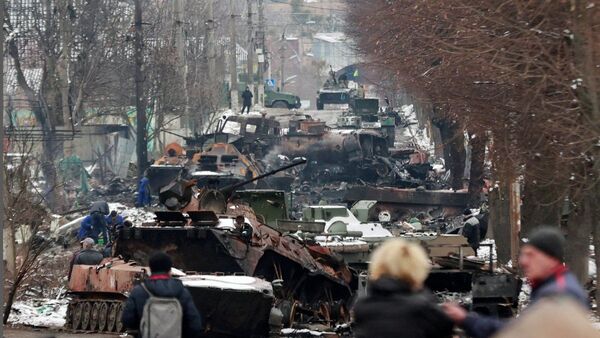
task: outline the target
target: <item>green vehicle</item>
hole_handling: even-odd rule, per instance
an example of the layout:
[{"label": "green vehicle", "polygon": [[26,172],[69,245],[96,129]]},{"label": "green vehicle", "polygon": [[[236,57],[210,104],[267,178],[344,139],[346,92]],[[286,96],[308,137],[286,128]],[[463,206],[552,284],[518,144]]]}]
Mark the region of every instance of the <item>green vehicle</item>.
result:
[{"label": "green vehicle", "polygon": [[269,89],[265,89],[265,96],[264,103],[265,107],[272,108],[276,108],[299,109],[301,106],[300,97],[297,96],[291,93],[274,91]]},{"label": "green vehicle", "polygon": [[[301,105],[300,97],[292,93],[286,92],[275,91],[268,87],[265,87],[264,96],[264,103],[265,107],[269,108],[292,109],[299,109]],[[243,82],[238,82],[238,88],[240,103],[242,99],[241,96],[247,85]],[[258,102],[257,101],[255,96],[254,103]]]}]

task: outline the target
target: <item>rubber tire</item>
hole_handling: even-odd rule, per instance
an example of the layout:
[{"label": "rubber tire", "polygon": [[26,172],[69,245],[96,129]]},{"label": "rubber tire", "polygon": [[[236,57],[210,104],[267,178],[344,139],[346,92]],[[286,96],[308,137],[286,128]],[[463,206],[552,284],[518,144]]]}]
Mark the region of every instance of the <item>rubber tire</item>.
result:
[{"label": "rubber tire", "polygon": [[282,101],[274,101],[271,107],[274,108],[285,109],[289,109],[289,105],[286,102]]}]

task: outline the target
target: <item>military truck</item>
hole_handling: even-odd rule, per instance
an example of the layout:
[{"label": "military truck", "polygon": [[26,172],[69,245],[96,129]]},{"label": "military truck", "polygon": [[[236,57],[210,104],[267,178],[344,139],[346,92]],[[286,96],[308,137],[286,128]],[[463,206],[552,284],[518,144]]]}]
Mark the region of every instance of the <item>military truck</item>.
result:
[{"label": "military truck", "polygon": [[295,109],[300,109],[301,105],[300,97],[295,95],[291,93],[286,92],[274,91],[269,89],[265,89],[264,106],[270,108]]},{"label": "military truck", "polygon": [[[288,92],[276,91],[269,87],[265,86],[264,91],[264,106],[268,108],[293,109],[299,109],[301,105],[300,97],[292,93]],[[244,90],[245,90],[246,86],[246,82],[238,82],[238,92],[240,96],[239,100],[242,100],[241,95]],[[257,99],[255,95],[253,102],[256,103]]]}]

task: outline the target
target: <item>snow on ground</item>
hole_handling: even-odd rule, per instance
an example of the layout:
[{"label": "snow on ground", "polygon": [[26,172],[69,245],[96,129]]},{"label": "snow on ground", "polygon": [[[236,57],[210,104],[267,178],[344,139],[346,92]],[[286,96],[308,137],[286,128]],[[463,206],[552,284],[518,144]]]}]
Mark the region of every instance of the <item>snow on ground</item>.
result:
[{"label": "snow on ground", "polygon": [[253,291],[261,293],[272,293],[272,287],[270,283],[257,278],[245,276],[221,276],[204,275],[200,276],[188,276],[180,278],[186,287],[197,288],[212,288],[226,290],[249,291]]},{"label": "snow on ground", "polygon": [[[497,256],[496,251],[495,240],[491,239],[486,239],[480,243],[482,245],[478,248],[477,253],[477,257],[487,262],[489,262],[491,256],[493,261],[496,262]],[[490,247],[485,244],[491,244],[494,246]]]},{"label": "snow on ground", "polygon": [[143,208],[134,208],[128,207],[120,203],[109,203],[110,210],[115,210],[122,216],[127,220],[131,221],[133,225],[141,225],[141,223],[150,222],[154,222],[155,215],[153,211],[150,211]]},{"label": "snow on ground", "polygon": [[9,320],[10,324],[15,324],[40,327],[62,327],[65,325],[66,319],[67,306],[69,301],[68,299],[61,299],[57,300],[51,299],[31,299],[33,300],[21,301],[16,301],[13,306]]},{"label": "snow on ground", "polygon": [[305,335],[314,336],[322,336],[328,333],[323,332],[315,331],[307,329],[299,329],[287,328],[281,330],[281,334],[285,336],[296,336],[294,335],[303,336],[307,336]]},{"label": "snow on ground", "polygon": [[424,129],[420,129],[416,113],[412,104],[408,105],[405,105],[400,108],[402,114],[406,120],[410,123],[414,123],[405,128],[400,128],[400,133],[398,143],[408,142],[412,142],[417,148],[432,154],[434,149],[433,144],[429,136]]}]

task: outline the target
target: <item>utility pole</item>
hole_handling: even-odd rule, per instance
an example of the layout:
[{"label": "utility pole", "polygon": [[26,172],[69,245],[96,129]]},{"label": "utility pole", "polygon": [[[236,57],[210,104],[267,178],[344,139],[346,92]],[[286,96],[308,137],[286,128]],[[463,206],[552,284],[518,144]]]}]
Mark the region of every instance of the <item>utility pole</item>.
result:
[{"label": "utility pole", "polygon": [[285,28],[284,30],[281,39],[281,46],[279,50],[280,56],[280,83],[281,81],[280,87],[280,91],[284,91],[285,80],[284,75],[285,54],[286,49],[286,45]]},{"label": "utility pole", "polygon": [[177,53],[177,59],[178,71],[181,76],[181,80],[183,85],[184,95],[184,114],[188,127],[192,129],[192,132],[195,132],[196,126],[195,119],[190,116],[189,107],[190,98],[187,78],[188,72],[188,67],[186,59],[185,48],[186,48],[185,43],[184,16],[184,8],[186,7],[185,0],[174,0],[173,4],[174,24],[174,36],[175,46]]},{"label": "utility pole", "polygon": [[247,17],[247,41],[248,45],[247,70],[247,84],[251,92],[254,93],[254,49],[255,51],[254,36],[253,24],[252,15],[252,4],[253,0],[247,0],[247,8],[248,12]]},{"label": "utility pole", "polygon": [[210,85],[213,86],[215,82],[216,64],[216,54],[214,34],[215,32],[214,9],[213,0],[207,0],[207,10],[208,14],[207,29],[207,47],[208,69],[208,76]]},{"label": "utility pole", "polygon": [[263,0],[258,0],[258,4],[259,28],[256,35],[257,42],[259,51],[258,60],[258,89],[257,102],[264,108],[264,90],[265,82],[264,73],[266,62],[265,37],[265,26],[264,9],[264,5]]},{"label": "utility pole", "polygon": [[230,18],[230,60],[230,92],[231,108],[233,111],[237,111],[239,107],[238,104],[238,94],[237,67],[237,41],[236,26],[234,10],[234,0],[229,1],[231,13]]},{"label": "utility pole", "polygon": [[[0,153],[0,242],[4,243],[4,238],[3,234],[4,228],[4,204],[5,198],[4,193],[6,189],[4,175],[5,175],[4,164],[4,100],[3,102],[4,94],[3,78],[4,70],[4,44],[5,40],[4,35],[4,29],[0,29],[0,140],[1,144]],[[0,266],[0,281],[4,291],[5,280],[4,271],[4,254],[3,245],[0,245]],[[0,318],[4,318],[4,292],[0,292]],[[4,12],[5,2],[3,1],[0,5],[0,18],[4,18]],[[0,337],[4,337],[3,325],[0,324]]]},{"label": "utility pole", "polygon": [[136,110],[137,132],[136,132],[138,172],[138,180],[141,180],[147,167],[147,138],[146,127],[147,123],[146,114],[146,104],[144,96],[144,76],[142,71],[143,63],[143,42],[142,19],[142,9],[141,0],[134,0],[134,15],[135,33],[134,46],[135,68],[135,72],[134,76],[135,80],[136,106]]}]

